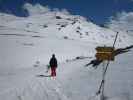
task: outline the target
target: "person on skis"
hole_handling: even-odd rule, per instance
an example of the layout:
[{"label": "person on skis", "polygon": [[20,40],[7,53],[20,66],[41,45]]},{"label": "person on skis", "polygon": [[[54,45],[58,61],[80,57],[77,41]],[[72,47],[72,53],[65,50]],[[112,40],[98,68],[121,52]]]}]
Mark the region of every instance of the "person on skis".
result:
[{"label": "person on skis", "polygon": [[57,60],[55,56],[55,54],[53,54],[51,58],[49,63],[51,70],[51,76],[54,77],[56,76],[56,72],[57,64]]}]

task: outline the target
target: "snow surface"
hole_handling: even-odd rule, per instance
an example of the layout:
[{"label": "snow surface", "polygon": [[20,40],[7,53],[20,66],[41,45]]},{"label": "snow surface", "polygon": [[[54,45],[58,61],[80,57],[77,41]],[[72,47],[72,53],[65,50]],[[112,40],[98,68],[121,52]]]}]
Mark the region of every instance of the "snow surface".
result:
[{"label": "snow surface", "polygon": [[[24,18],[17,17],[12,15],[0,14],[0,77],[0,100],[99,100],[99,96],[95,96],[95,94],[98,90],[102,75],[102,64],[96,70],[90,66],[88,68],[83,66],[91,60],[95,58],[95,47],[99,45],[112,45],[116,34],[117,33],[109,29],[99,27],[91,22],[80,16],[76,16],[54,11],[49,11],[43,14],[35,15]],[[133,100],[133,67],[132,69],[133,61],[133,51],[129,52],[116,57],[115,62],[111,62],[106,76],[105,93],[107,100]],[[57,70],[57,75],[56,79],[49,77],[39,77],[39,75],[50,75],[50,70],[47,74],[47,71],[46,65],[48,64],[50,57],[54,52],[59,62]],[[133,44],[132,38],[127,33],[123,34],[119,33],[119,36],[116,44],[116,48],[121,47],[125,47]],[[76,57],[82,57],[85,59],[76,59]]]}]

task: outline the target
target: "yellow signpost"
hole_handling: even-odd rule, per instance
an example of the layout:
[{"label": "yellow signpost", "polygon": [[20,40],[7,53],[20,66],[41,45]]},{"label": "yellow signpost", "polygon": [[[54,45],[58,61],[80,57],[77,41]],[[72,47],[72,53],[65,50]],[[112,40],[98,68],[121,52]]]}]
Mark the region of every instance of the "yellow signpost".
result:
[{"label": "yellow signpost", "polygon": [[96,56],[97,60],[103,60],[104,61],[105,60],[114,61],[115,56],[114,53],[114,49],[115,51],[114,47],[109,47],[103,46],[105,47],[97,47],[96,50],[97,52],[95,56]]},{"label": "yellow signpost", "polygon": [[[112,47],[107,46],[106,48],[106,46],[96,47],[96,51],[97,51],[96,55],[95,55],[97,60],[102,61],[103,61],[103,71],[102,80],[100,84],[98,92],[96,93],[97,95],[101,93],[100,100],[105,100],[104,94],[104,90],[105,78],[106,73],[109,65],[110,61],[114,61],[115,57],[115,44],[117,39],[118,33],[117,31],[117,33]],[[105,67],[104,62],[105,61],[107,61],[107,65]]]}]

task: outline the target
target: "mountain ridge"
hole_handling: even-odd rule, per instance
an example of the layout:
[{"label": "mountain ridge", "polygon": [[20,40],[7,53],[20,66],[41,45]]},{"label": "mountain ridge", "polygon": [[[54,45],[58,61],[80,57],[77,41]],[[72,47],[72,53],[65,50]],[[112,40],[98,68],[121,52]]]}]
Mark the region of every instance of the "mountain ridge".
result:
[{"label": "mountain ridge", "polygon": [[[0,14],[1,26],[4,26],[12,28],[24,30],[33,34],[38,34],[41,36],[55,36],[61,38],[76,40],[92,42],[94,42],[98,43],[102,45],[109,45],[111,46],[115,37],[116,33],[116,32],[112,30],[107,28],[101,27],[89,21],[85,18],[81,16],[73,15],[69,14],[65,14],[61,12],[57,11],[49,11],[46,13],[44,13],[31,16],[24,18],[26,17],[18,17],[6,14]],[[128,46],[132,44],[132,39],[128,34],[120,32],[118,40],[119,44],[119,45],[116,46],[123,46],[123,44],[126,46]],[[34,32],[32,33],[30,32]]]}]

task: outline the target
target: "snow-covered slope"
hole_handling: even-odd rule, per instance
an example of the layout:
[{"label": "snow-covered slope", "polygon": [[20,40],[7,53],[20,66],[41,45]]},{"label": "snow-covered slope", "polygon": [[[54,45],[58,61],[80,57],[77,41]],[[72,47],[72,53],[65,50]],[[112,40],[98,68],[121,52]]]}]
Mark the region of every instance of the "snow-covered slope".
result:
[{"label": "snow-covered slope", "polygon": [[[101,81],[102,73],[102,65],[97,68],[99,69],[93,69],[90,65],[88,68],[84,67],[84,64],[89,63],[87,62],[91,60],[89,59],[84,59],[80,60],[81,59],[77,60],[60,64],[59,65],[57,71],[57,75],[56,79],[55,79],[48,77],[40,77],[37,75],[49,75],[50,72],[48,73],[45,72],[45,66],[39,65],[39,66],[35,68],[31,67],[32,68],[10,70],[10,72],[8,73],[1,73],[0,76],[0,90],[1,88],[0,95],[0,100],[82,100],[100,100],[100,95],[96,96],[96,92],[97,92]],[[116,58],[115,62],[112,62],[109,67],[106,78],[105,87],[105,95],[107,100],[132,100],[133,98],[133,77],[132,79],[133,74],[133,70],[132,66],[133,62],[132,55],[133,57],[133,51],[130,52],[126,54],[122,55],[121,55]]]},{"label": "snow-covered slope", "polygon": [[[93,42],[98,43],[102,45],[112,45],[114,39],[116,34],[117,33],[109,29],[99,27],[99,26],[92,23],[93,22],[88,21],[84,18],[80,16],[75,16],[66,14],[66,15],[60,12],[53,11],[49,12],[51,11],[48,12],[43,14],[37,15],[32,16],[27,18],[21,18],[17,19],[14,21],[8,22],[1,25],[9,27],[10,29],[14,29],[26,31],[29,33],[27,34],[33,34],[41,37],[49,36],[61,38],[78,40],[83,41]],[[127,33],[123,34],[120,30],[117,46],[118,47],[125,45],[130,45],[132,41],[132,38],[129,37]],[[12,34],[15,32],[11,32],[8,34]],[[18,34],[22,34],[24,33],[20,33]]]},{"label": "snow-covered slope", "polygon": [[[0,37],[1,35],[0,43],[2,50],[1,55],[3,55],[1,59],[3,63],[7,66],[11,65],[15,66],[10,63],[20,64],[20,62],[24,62],[22,66],[30,65],[32,60],[32,64],[36,61],[40,60],[46,64],[47,64],[49,59],[48,59],[52,53],[56,53],[58,57],[60,62],[64,61],[68,59],[71,59],[77,56],[83,56],[94,55],[95,50],[94,50],[97,45],[103,45],[112,46],[116,34],[117,33],[105,28],[102,28],[96,25],[89,21],[89,22],[84,18],[80,16],[76,16],[68,14],[65,14],[58,11],[50,11],[48,12],[43,14],[35,15],[24,18],[14,17],[16,16],[10,15],[6,15],[0,16],[0,20],[4,23],[0,23]],[[132,44],[133,42],[132,38],[126,34],[122,34],[120,32],[117,40],[116,47],[124,47]],[[26,56],[29,55],[28,57]]]},{"label": "snow-covered slope", "polygon": [[18,19],[20,19],[20,18],[13,15],[6,14],[4,13],[0,13],[0,25],[4,25],[9,22],[14,21]]},{"label": "snow-covered slope", "polygon": [[[95,47],[99,45],[112,45],[116,34],[117,33],[113,31],[105,28],[100,27],[80,16],[71,15],[67,13],[63,13],[58,11],[49,11],[47,8],[47,12],[43,13],[36,14],[25,18],[22,18],[11,15],[4,14],[0,14],[0,76],[0,100],[54,100],[72,100],[85,100],[90,99],[97,89],[101,78],[101,71],[102,67],[96,70],[90,68],[89,71],[83,67],[90,59],[94,58],[95,52]],[[123,58],[119,58],[122,64],[114,64],[112,73],[108,73],[114,75],[112,79],[110,76],[108,80],[111,80],[112,84],[116,84],[119,90],[115,94],[115,86],[107,92],[107,96],[122,98],[121,95],[125,97],[123,100],[132,100],[132,76],[132,65],[132,53]],[[36,75],[43,74],[50,74],[45,72],[46,64],[48,64],[50,57],[54,52],[59,62],[57,79],[55,80],[48,77],[46,78],[40,78]],[[133,42],[132,38],[127,34],[122,34],[120,32],[117,40],[116,47],[123,47],[131,45]],[[120,76],[116,77],[114,76],[118,73],[114,70],[119,71],[121,66],[125,65],[129,63],[128,69],[124,74],[127,76],[117,81],[123,74],[123,70],[119,72]],[[80,56],[89,58],[84,60],[76,60],[75,58]],[[125,84],[129,86],[129,87],[122,88]],[[124,81],[128,81],[129,83],[124,83]],[[127,59],[125,63],[123,59]],[[128,94],[129,99],[126,98]],[[128,89],[125,92],[124,89]],[[118,82],[120,86],[117,84]],[[124,92],[120,92],[121,90]]]}]

